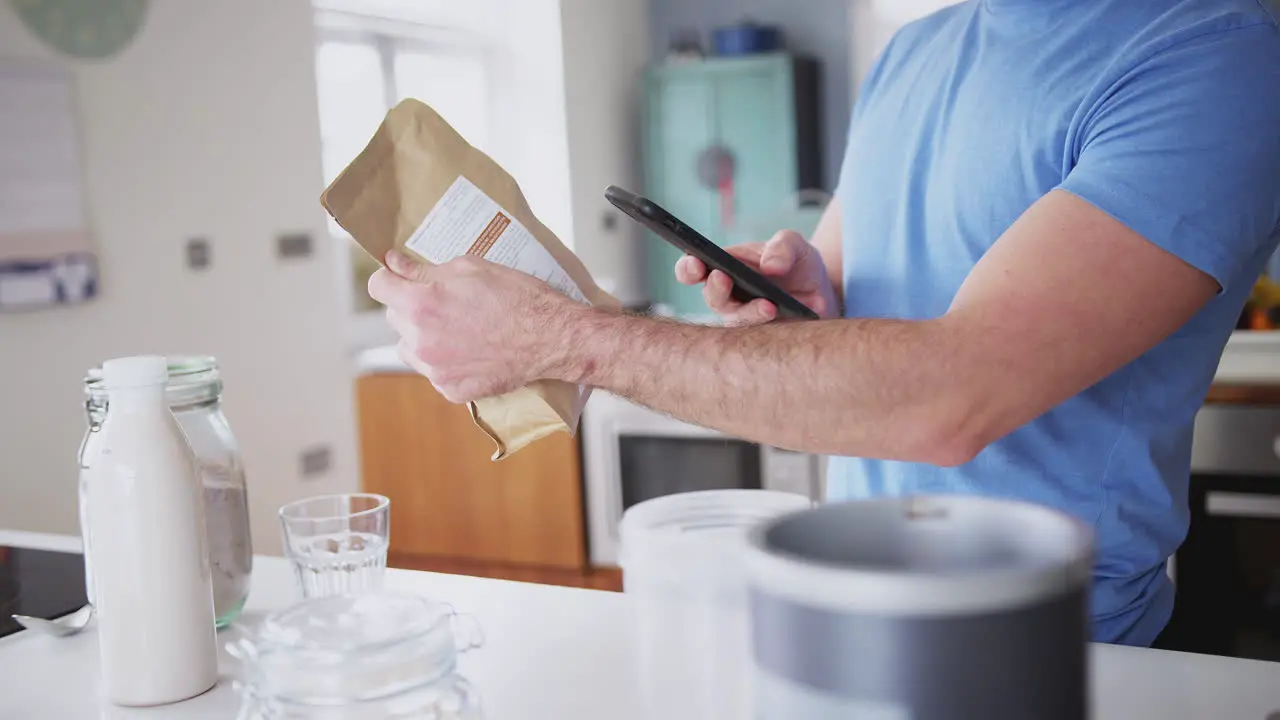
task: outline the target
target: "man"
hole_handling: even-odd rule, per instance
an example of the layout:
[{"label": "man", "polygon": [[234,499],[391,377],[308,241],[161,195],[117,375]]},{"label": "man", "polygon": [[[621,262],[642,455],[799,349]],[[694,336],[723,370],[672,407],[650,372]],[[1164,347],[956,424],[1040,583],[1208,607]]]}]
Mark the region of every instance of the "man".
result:
[{"label": "man", "polygon": [[1258,0],[968,0],[901,29],[867,77],[854,114],[837,196],[808,244],[793,232],[733,250],[825,317],[817,322],[772,322],[777,310],[764,301],[735,305],[727,278],[686,257],[675,268],[681,282],[703,282],[706,301],[735,327],[695,327],[579,307],[529,277],[470,258],[426,269],[393,255],[369,285],[402,335],[402,354],[450,400],[460,402],[507,391],[541,377],[599,386],[676,417],[757,441],[831,455],[829,499],[926,492],[957,492],[1026,499],[1068,510],[1098,530],[1092,634],[1099,641],[1149,646],[1164,628],[1174,601],[1164,565],[1186,534],[1191,425],[1247,293],[1277,243],[1280,220],[1280,27]]}]

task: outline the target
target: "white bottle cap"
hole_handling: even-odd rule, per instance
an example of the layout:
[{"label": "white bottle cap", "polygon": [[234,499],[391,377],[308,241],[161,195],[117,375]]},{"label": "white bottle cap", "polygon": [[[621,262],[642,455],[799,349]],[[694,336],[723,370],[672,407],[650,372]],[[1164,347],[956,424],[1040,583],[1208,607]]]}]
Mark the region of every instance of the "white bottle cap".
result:
[{"label": "white bottle cap", "polygon": [[108,360],[102,364],[104,384],[108,389],[143,387],[167,384],[168,378],[168,366],[166,358],[162,356],[137,356]]}]

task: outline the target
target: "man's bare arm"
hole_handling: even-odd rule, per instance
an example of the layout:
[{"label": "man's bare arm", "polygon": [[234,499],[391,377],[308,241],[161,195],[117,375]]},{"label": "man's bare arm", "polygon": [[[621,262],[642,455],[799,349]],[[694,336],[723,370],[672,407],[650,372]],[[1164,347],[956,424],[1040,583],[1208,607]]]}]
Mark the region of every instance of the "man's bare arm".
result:
[{"label": "man's bare arm", "polygon": [[1087,202],[1057,190],[1042,198],[999,239],[969,275],[944,317],[925,321],[847,320],[771,324],[745,328],[704,328],[587,310],[563,326],[553,376],[598,386],[679,418],[750,439],[799,450],[950,465],[966,462],[985,446],[1112,373],[1175,331],[1213,297],[1219,287],[1212,278],[1154,245]]}]

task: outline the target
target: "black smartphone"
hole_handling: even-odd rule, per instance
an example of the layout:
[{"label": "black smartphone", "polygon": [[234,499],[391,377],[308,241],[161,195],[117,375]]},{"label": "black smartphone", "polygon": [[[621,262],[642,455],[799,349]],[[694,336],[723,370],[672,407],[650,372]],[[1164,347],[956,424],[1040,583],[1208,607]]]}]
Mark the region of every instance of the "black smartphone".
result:
[{"label": "black smartphone", "polygon": [[759,298],[768,300],[777,306],[779,317],[795,319],[819,319],[815,312],[754,269],[739,260],[672,215],[656,203],[642,196],[612,185],[605,189],[605,198],[619,209],[680,250],[702,261],[707,268],[723,271],[733,282],[732,298],[743,303]]}]

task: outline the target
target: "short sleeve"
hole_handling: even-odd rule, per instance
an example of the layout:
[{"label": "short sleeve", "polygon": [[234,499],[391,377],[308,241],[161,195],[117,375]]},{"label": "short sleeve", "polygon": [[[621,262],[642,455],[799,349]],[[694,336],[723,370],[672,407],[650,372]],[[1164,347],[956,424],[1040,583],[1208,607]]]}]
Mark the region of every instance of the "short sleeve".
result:
[{"label": "short sleeve", "polygon": [[1235,281],[1253,282],[1254,278],[1241,276],[1264,249],[1273,246],[1280,221],[1280,35],[1274,25],[1264,24],[1213,33],[1177,44],[1137,64],[1098,101],[1079,134],[1077,162],[1060,186],[1104,211],[1160,247],[1214,278],[1224,290]]}]

